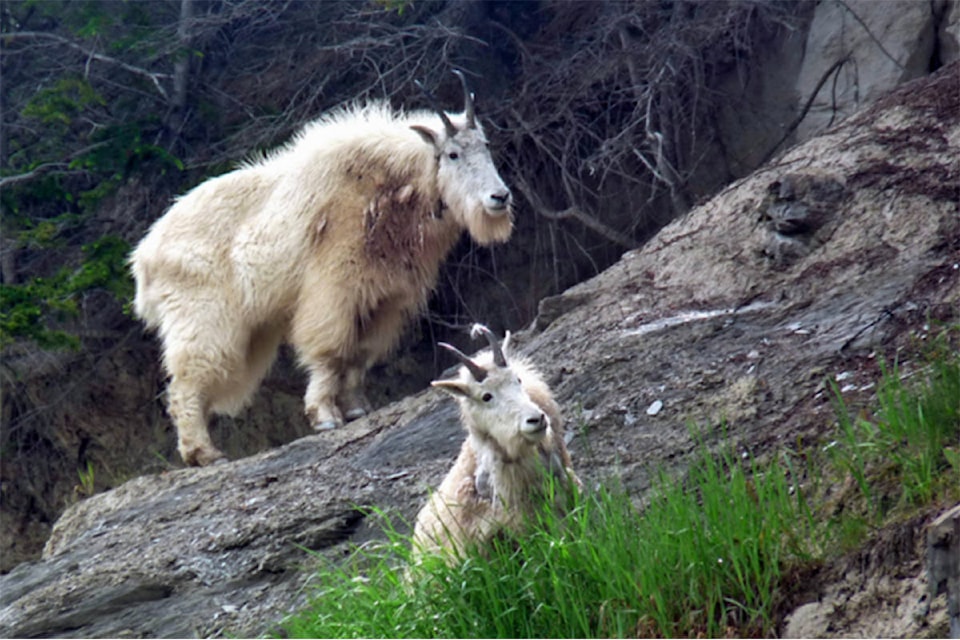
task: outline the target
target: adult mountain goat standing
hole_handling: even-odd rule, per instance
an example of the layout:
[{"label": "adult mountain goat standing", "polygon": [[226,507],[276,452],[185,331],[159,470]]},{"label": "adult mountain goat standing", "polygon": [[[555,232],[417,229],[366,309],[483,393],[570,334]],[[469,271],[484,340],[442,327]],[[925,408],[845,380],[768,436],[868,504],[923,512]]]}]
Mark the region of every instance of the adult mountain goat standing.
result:
[{"label": "adult mountain goat standing", "polygon": [[186,464],[206,465],[226,457],[211,442],[207,422],[211,412],[232,414],[245,405],[271,365],[281,342],[290,342],[309,375],[304,408],[315,429],[333,428],[369,410],[361,387],[367,369],[393,349],[406,323],[423,307],[436,282],[439,266],[464,229],[481,245],[506,241],[512,232],[511,194],[494,166],[463,75],[459,73],[466,107],[461,115],[435,111],[398,112],[381,103],[338,108],[304,127],[287,145],[236,170],[204,182],[179,199],[155,224],[130,256],[136,284],[135,311],[149,327],[158,329],[163,345],[163,362],[169,375],[168,410],[178,430],[178,449]]},{"label": "adult mountain goat standing", "polygon": [[502,345],[487,327],[475,324],[472,335],[486,337],[491,350],[472,359],[450,345],[442,344],[464,364],[456,378],[433,381],[434,386],[450,394],[458,401],[467,435],[457,459],[441,484],[418,514],[414,532],[414,552],[445,550],[457,557],[471,544],[484,544],[501,530],[518,532],[528,518],[533,517],[550,494],[547,482],[553,481],[553,507],[563,514],[575,487],[581,487],[564,442],[561,414],[549,388],[535,369],[523,359],[509,355],[509,331]]}]

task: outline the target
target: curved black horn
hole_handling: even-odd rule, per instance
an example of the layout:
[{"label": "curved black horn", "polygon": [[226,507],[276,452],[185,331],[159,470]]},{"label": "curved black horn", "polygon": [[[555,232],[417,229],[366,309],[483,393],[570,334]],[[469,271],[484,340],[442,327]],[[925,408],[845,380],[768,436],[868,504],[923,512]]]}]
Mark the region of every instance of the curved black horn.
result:
[{"label": "curved black horn", "polygon": [[503,368],[507,366],[506,360],[499,341],[490,329],[484,325],[477,323],[471,329],[471,336],[475,338],[479,335],[484,336],[490,345],[492,351],[494,362],[497,366]]},{"label": "curved black horn", "polygon": [[418,80],[414,80],[414,84],[419,88],[426,98],[429,104],[441,119],[443,123],[448,136],[452,137],[457,134],[457,130],[454,126],[445,112],[440,108],[434,95],[426,89],[424,85]]},{"label": "curved black horn", "polygon": [[463,89],[464,97],[464,107],[468,129],[476,129],[474,98],[468,87],[464,73],[460,70],[453,70],[453,72],[460,80]]},{"label": "curved black horn", "polygon": [[437,345],[448,350],[468,369],[477,382],[483,382],[488,375],[487,371],[454,346],[440,341]]}]

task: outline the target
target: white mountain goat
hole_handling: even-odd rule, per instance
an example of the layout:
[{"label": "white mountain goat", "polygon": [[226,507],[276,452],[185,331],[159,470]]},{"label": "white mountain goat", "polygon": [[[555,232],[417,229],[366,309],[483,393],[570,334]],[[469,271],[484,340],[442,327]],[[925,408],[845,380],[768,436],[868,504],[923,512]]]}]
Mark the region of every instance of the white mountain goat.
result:
[{"label": "white mountain goat", "polygon": [[282,342],[290,342],[309,375],[304,408],[315,429],[328,429],[365,414],[369,407],[361,387],[367,369],[393,349],[406,323],[424,306],[437,278],[439,266],[464,229],[481,245],[506,241],[512,233],[511,194],[495,168],[463,74],[457,72],[464,88],[465,112],[445,114],[427,93],[435,111],[397,112],[380,103],[339,107],[304,127],[288,144],[227,174],[208,180],[180,198],[152,227],[130,257],[136,284],[135,311],[149,327],[158,329],[163,343],[163,361],[169,375],[168,410],[178,429],[178,449],[186,464],[205,465],[226,458],[211,442],[207,424],[210,412],[233,414],[245,405],[260,383]]},{"label": "white mountain goat", "polygon": [[487,337],[491,349],[472,359],[447,343],[440,345],[452,352],[464,365],[456,378],[436,380],[431,384],[457,398],[468,435],[454,464],[441,484],[418,514],[413,539],[414,554],[445,549],[456,557],[472,544],[484,544],[501,530],[518,532],[527,518],[534,515],[547,497],[548,482],[553,479],[555,507],[562,512],[573,490],[582,486],[574,471],[564,442],[561,414],[549,388],[532,366],[520,358],[508,355],[509,331],[501,347],[490,329],[475,324],[471,335]]}]

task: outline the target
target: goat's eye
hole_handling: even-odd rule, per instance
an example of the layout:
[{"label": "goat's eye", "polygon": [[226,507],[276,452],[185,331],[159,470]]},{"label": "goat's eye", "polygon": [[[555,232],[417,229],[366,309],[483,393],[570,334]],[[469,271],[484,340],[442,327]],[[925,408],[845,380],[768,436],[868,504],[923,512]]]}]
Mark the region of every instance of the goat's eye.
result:
[{"label": "goat's eye", "polygon": [[450,152],[448,155],[449,159],[453,160],[457,160],[459,158],[459,154],[456,152]]},{"label": "goat's eye", "polygon": [[488,392],[483,394],[482,399],[485,402],[489,402],[493,399],[493,395]]}]

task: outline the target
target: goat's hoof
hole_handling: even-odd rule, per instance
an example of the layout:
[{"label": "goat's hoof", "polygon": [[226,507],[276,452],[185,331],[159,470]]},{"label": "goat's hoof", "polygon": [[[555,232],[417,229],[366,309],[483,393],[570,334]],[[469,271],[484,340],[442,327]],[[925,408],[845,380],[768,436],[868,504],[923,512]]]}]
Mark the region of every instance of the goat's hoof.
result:
[{"label": "goat's hoof", "polygon": [[227,456],[216,448],[203,448],[194,450],[182,455],[184,462],[189,466],[202,467],[206,466],[224,464],[230,461]]},{"label": "goat's hoof", "polygon": [[347,410],[344,414],[345,419],[349,421],[355,420],[363,417],[367,415],[367,410],[361,407],[358,407]]},{"label": "goat's hoof", "polygon": [[325,420],[314,424],[312,428],[316,431],[327,431],[335,429],[340,426],[337,421],[331,420]]}]

